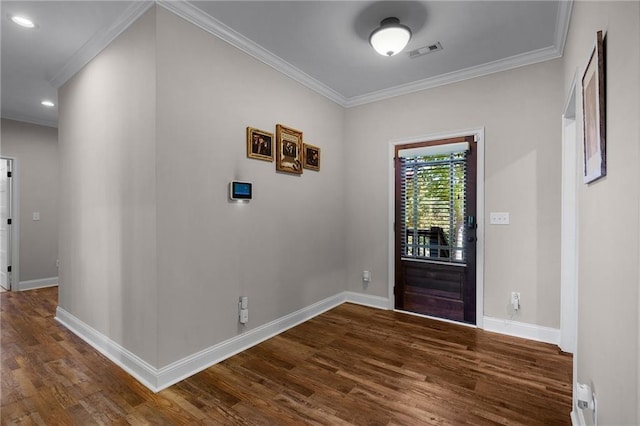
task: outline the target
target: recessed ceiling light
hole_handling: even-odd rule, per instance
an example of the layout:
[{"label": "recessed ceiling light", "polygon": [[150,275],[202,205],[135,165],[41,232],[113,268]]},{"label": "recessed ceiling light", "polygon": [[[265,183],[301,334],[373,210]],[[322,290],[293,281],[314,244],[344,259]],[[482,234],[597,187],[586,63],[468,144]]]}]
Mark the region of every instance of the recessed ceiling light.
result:
[{"label": "recessed ceiling light", "polygon": [[35,23],[29,19],[23,16],[14,15],[10,17],[10,18],[13,22],[25,28],[29,28],[31,29],[36,27]]},{"label": "recessed ceiling light", "polygon": [[52,101],[48,100],[44,100],[40,103],[44,106],[49,107],[54,107],[55,105]]}]

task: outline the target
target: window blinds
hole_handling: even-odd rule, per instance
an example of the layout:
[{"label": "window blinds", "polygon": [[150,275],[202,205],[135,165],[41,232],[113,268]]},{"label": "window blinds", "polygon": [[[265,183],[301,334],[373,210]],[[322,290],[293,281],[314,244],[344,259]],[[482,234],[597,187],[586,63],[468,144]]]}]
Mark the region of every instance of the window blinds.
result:
[{"label": "window blinds", "polygon": [[465,262],[464,243],[466,235],[465,219],[466,215],[466,185],[467,179],[466,156],[470,145],[466,142],[453,144],[440,145],[400,150],[398,154],[401,170],[400,195],[401,201],[400,224],[402,257],[408,258],[425,259],[453,262]]}]

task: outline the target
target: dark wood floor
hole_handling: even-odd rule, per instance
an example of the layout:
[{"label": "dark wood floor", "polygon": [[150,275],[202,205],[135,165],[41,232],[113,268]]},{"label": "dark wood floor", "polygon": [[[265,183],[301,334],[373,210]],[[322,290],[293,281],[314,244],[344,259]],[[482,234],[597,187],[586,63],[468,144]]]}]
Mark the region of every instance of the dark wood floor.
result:
[{"label": "dark wood floor", "polygon": [[1,379],[0,416],[2,424],[237,424],[412,425],[427,424],[448,425],[483,424],[570,425],[572,358],[553,346],[392,312],[345,304],[227,360],[157,394],[153,394],[54,320],[57,288],[1,294]]}]

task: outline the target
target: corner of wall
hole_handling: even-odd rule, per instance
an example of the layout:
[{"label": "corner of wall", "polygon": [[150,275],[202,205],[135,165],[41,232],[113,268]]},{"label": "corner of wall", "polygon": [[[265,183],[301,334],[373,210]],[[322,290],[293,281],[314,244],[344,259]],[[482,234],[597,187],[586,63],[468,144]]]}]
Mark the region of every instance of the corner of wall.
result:
[{"label": "corner of wall", "polygon": [[59,282],[59,307],[152,365],[157,363],[157,303],[156,286],[155,153],[155,8],[151,8],[59,89],[60,209]]}]

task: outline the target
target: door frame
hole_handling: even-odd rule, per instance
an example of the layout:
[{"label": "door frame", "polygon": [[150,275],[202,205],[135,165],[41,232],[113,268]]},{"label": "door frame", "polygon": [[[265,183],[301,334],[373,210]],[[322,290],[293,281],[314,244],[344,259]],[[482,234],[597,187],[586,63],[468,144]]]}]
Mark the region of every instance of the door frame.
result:
[{"label": "door frame", "polygon": [[578,110],[581,100],[578,96],[578,72],[575,73],[562,114],[562,132],[561,213],[561,298],[560,321],[560,348],[565,352],[575,354],[577,349],[577,332],[578,262],[577,257],[579,236],[578,232],[579,212],[577,207],[580,167],[578,163],[579,135],[579,128],[577,120]]},{"label": "door frame", "polygon": [[19,163],[17,158],[3,155],[0,158],[12,161],[11,200],[12,214],[11,237],[11,263],[12,269],[10,285],[9,291],[20,291],[20,281],[19,242],[20,217],[19,174]]},{"label": "door frame", "polygon": [[[452,132],[434,133],[419,136],[390,140],[388,148],[388,211],[389,215],[388,232],[388,291],[389,309],[395,310],[395,296],[394,292],[395,280],[395,172],[394,164],[395,147],[399,145],[440,140],[466,136],[475,136],[478,151],[477,166],[477,221],[478,227],[476,231],[477,240],[476,247],[476,328],[483,328],[484,306],[484,195],[484,127],[476,128]],[[434,319],[449,322],[449,320],[434,317]]]},{"label": "door frame", "polygon": [[578,249],[579,237],[579,223],[580,217],[578,208],[580,180],[578,176],[582,175],[581,166],[578,153],[581,147],[582,139],[582,129],[579,122],[583,114],[582,107],[582,95],[579,84],[580,70],[576,69],[563,110],[562,119],[562,159],[561,234],[561,300],[560,323],[560,341],[559,345],[562,350],[573,354],[572,377],[572,404],[571,419],[584,422],[582,411],[577,406],[578,363],[579,359],[578,347],[579,273]]}]

